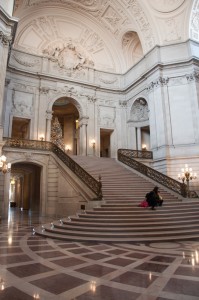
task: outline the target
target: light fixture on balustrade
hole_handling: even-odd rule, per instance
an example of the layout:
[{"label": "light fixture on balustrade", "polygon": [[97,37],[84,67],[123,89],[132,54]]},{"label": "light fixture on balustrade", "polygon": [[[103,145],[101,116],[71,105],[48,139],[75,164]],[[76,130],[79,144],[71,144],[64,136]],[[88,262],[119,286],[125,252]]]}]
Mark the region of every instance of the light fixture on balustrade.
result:
[{"label": "light fixture on balustrade", "polygon": [[182,173],[178,174],[178,179],[182,181],[184,185],[186,182],[187,191],[186,191],[187,193],[188,198],[190,196],[189,183],[192,180],[197,178],[197,174],[196,173],[192,173],[192,168],[189,168],[187,163],[186,165],[185,163],[185,167],[181,169]]},{"label": "light fixture on balustrade", "polygon": [[7,159],[5,155],[2,155],[0,158],[0,172],[2,172],[4,174],[11,171],[11,163],[7,163]]},{"label": "light fixture on balustrade", "polygon": [[178,178],[180,181],[181,179],[184,184],[185,180],[187,182],[193,179],[196,179],[197,178],[197,174],[196,173],[192,173],[192,168],[189,168],[187,163],[186,165],[185,163],[185,168],[183,168],[181,169],[182,173],[180,174],[178,174]]}]

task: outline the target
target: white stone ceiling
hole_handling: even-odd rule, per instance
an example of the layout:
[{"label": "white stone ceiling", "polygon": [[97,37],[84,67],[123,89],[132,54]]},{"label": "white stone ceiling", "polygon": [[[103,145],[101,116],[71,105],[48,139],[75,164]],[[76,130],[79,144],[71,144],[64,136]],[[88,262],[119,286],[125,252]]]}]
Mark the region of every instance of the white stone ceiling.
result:
[{"label": "white stone ceiling", "polygon": [[[94,69],[105,70],[115,72],[124,72],[134,64],[146,53],[156,45],[160,45],[176,43],[186,41],[189,37],[189,25],[192,6],[194,1],[196,2],[199,0],[17,0],[14,15],[20,19],[14,46],[16,48],[26,52],[41,55],[49,47],[56,45],[63,48],[63,43],[71,39],[73,43],[79,48],[83,49],[86,54],[94,64]],[[197,22],[195,18],[195,28]]]}]

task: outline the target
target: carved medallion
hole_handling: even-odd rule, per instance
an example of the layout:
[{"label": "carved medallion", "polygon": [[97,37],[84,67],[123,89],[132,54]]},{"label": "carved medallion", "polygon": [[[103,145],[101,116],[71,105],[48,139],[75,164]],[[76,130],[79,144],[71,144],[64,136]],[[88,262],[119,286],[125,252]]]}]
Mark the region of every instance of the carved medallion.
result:
[{"label": "carved medallion", "polygon": [[170,12],[175,10],[181,6],[183,4],[184,0],[149,0],[150,5],[157,11],[164,13]]},{"label": "carved medallion", "polygon": [[69,38],[69,39],[62,41],[56,41],[50,44],[44,49],[43,50],[43,55],[47,57],[53,62],[57,63],[57,64],[61,69],[70,70],[76,70],[81,71],[82,69],[91,68],[95,65],[90,55],[81,45]]}]

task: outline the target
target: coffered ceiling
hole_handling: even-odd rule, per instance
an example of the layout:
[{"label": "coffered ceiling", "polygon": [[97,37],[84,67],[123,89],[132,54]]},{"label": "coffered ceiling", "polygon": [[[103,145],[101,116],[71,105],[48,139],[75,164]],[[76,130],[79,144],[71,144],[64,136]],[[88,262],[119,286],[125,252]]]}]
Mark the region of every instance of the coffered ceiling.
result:
[{"label": "coffered ceiling", "polygon": [[41,55],[49,48],[64,47],[64,42],[67,43],[70,39],[73,44],[84,52],[86,57],[93,62],[95,69],[112,72],[124,72],[137,62],[146,53],[156,45],[160,45],[183,42],[188,39],[189,35],[188,25],[194,0],[86,0],[17,0],[15,3],[14,15],[20,19],[16,37],[14,47],[25,52]]}]

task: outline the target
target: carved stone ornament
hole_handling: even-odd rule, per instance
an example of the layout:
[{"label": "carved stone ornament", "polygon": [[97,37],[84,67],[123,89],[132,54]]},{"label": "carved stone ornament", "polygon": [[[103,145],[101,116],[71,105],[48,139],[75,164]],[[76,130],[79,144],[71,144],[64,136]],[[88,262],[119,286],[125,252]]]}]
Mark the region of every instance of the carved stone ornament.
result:
[{"label": "carved stone ornament", "polygon": [[109,78],[105,78],[101,77],[100,76],[99,81],[105,84],[113,84],[118,81],[118,78],[117,77]]},{"label": "carved stone ornament", "polygon": [[10,36],[5,35],[1,30],[0,33],[0,42],[4,45],[6,46],[9,45],[9,44],[12,39],[12,37]]},{"label": "carved stone ornament", "polygon": [[164,13],[167,13],[173,11],[177,9],[183,4],[185,0],[148,0],[149,4],[153,7],[154,10]]},{"label": "carved stone ornament", "polygon": [[119,100],[119,105],[122,107],[126,108],[127,106],[127,101],[125,100]]},{"label": "carved stone ornament", "polygon": [[131,110],[130,117],[131,121],[145,121],[149,119],[148,112],[148,105],[146,101],[147,100],[140,98],[142,99],[137,99],[134,103]]},{"label": "carved stone ornament", "polygon": [[190,83],[196,81],[198,82],[199,80],[199,71],[194,71],[193,73],[189,74],[186,75],[187,82]]},{"label": "carved stone ornament", "polygon": [[59,40],[49,44],[44,50],[43,48],[43,55],[53,62],[54,62],[62,69],[74,71],[79,71],[83,69],[92,68],[94,67],[94,63],[91,57],[87,51],[76,41],[74,41],[70,38],[63,41]]},{"label": "carved stone ornament", "polygon": [[68,96],[69,97],[73,97],[77,98],[79,95],[77,91],[74,87],[64,86],[65,87],[60,87],[54,90],[52,90],[51,88],[49,92],[51,96],[60,95]]},{"label": "carved stone ornament", "polygon": [[40,94],[48,94],[50,89],[51,88],[45,87],[41,87],[39,88]]},{"label": "carved stone ornament", "polygon": [[33,67],[37,65],[39,65],[39,59],[30,59],[29,56],[23,55],[19,55],[13,54],[12,56],[16,61],[17,63],[25,66],[26,67]]},{"label": "carved stone ornament", "polygon": [[150,83],[147,87],[147,92],[149,93],[155,88],[162,87],[168,84],[169,80],[169,78],[160,77],[155,81]]},{"label": "carved stone ornament", "polygon": [[177,23],[175,19],[170,18],[170,19],[165,20],[165,27],[166,35],[165,42],[178,41],[182,38],[181,37],[179,33],[178,23]]},{"label": "carved stone ornament", "polygon": [[95,95],[89,96],[91,95],[87,95],[87,98],[90,103],[95,103],[97,101],[97,97]]},{"label": "carved stone ornament", "polygon": [[46,113],[46,119],[51,120],[52,120],[53,115],[53,111],[51,110],[47,110]]},{"label": "carved stone ornament", "polygon": [[116,113],[116,109],[114,107],[104,106],[99,106],[98,109],[98,121],[99,125],[104,127],[105,128],[113,128],[115,125]]},{"label": "carved stone ornament", "polygon": [[15,114],[23,116],[30,116],[32,115],[33,101],[33,95],[31,94],[26,93],[18,91],[13,91],[12,100],[12,110],[11,110],[13,114]]},{"label": "carved stone ornament", "polygon": [[30,152],[25,152],[24,154],[24,158],[25,156],[26,161],[30,161],[30,160],[34,159],[34,155]]},{"label": "carved stone ornament", "polygon": [[111,29],[112,32],[115,32],[117,30],[119,22],[120,23],[122,19],[122,18],[118,12],[115,8],[109,5],[105,11],[103,15],[103,17],[104,21],[108,24]]}]

